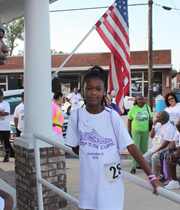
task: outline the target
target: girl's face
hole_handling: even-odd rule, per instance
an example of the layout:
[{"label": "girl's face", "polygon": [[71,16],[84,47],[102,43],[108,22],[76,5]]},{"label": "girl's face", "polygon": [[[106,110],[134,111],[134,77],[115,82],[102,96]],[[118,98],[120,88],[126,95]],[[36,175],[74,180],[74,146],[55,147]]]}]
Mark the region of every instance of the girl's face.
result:
[{"label": "girl's face", "polygon": [[170,106],[172,106],[172,107],[176,105],[176,102],[173,96],[171,94],[168,98],[168,103],[169,101]]},{"label": "girl's face", "polygon": [[105,90],[104,83],[103,81],[97,78],[89,78],[89,80],[88,78],[84,84],[84,96],[86,100],[86,106],[93,107],[91,106],[96,107],[94,106],[98,107],[96,108],[101,107],[101,103],[104,93],[105,95]]}]

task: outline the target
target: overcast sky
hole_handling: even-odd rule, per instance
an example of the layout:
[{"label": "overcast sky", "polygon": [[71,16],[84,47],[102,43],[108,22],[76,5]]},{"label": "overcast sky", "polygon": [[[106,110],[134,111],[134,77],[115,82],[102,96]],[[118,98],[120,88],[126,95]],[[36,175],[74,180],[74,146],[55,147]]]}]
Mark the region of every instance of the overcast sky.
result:
[{"label": "overcast sky", "polygon": [[[65,53],[71,53],[72,51],[90,30],[96,22],[97,22],[107,9],[100,9],[65,12],[50,12],[50,27],[51,45],[51,49],[55,49],[57,51],[62,51]],[[153,50],[171,49],[172,53],[172,59],[173,69],[180,70],[180,7],[180,0],[153,0]],[[148,0],[128,0],[129,24],[130,46],[130,51],[135,51],[148,50],[148,5],[129,6],[133,4],[144,4],[148,3]],[[50,11],[70,9],[86,8],[110,6],[115,1],[111,0],[60,0],[50,5]],[[95,29],[79,48],[75,53],[92,52],[109,52],[109,50],[101,39]],[[169,11],[165,10],[160,6],[167,6],[173,9]]]}]

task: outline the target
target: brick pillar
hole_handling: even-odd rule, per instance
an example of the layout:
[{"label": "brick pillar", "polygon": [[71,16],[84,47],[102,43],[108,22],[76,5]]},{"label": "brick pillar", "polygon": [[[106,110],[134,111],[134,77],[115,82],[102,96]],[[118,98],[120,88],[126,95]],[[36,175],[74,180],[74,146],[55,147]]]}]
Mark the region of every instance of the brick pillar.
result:
[{"label": "brick pillar", "polygon": [[[16,155],[15,158],[16,188],[17,206],[19,210],[34,210],[38,209],[37,192],[36,184],[35,163],[34,149],[27,149],[18,145],[14,145]],[[40,148],[42,177],[51,183],[65,191],[66,191],[66,182],[65,159],[65,152],[57,148],[53,147],[47,148]],[[66,200],[55,194],[55,193],[43,186],[43,192],[44,210],[59,210],[57,209],[65,210],[67,205]]]}]

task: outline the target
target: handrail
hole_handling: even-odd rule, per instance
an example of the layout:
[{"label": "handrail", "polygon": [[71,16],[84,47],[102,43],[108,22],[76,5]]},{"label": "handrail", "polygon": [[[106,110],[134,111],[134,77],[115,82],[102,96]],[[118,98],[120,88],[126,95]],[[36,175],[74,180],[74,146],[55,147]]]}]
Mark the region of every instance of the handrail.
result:
[{"label": "handrail", "polygon": [[[70,148],[62,144],[39,134],[35,133],[33,136],[34,140],[35,150],[35,156],[36,176],[38,199],[39,210],[43,210],[43,205],[42,188],[42,184],[56,193],[65,199],[69,202],[76,206],[78,206],[78,200],[68,194],[41,177],[41,170],[39,144],[39,140],[44,141],[49,144],[59,148],[70,154],[74,157],[78,157]],[[123,171],[122,177],[127,180],[141,187],[153,192],[153,188],[151,184],[147,181],[143,179],[133,175],[125,171]],[[171,191],[169,191],[164,188],[158,187],[157,190],[158,194],[168,199],[180,204],[180,195]]]}]

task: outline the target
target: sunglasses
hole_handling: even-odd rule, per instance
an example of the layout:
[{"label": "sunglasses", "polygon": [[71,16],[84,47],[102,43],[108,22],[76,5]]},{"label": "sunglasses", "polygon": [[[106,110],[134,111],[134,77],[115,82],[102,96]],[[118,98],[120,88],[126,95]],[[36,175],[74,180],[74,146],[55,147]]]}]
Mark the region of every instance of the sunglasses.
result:
[{"label": "sunglasses", "polygon": [[173,100],[175,99],[173,98],[169,98],[168,101]]}]

